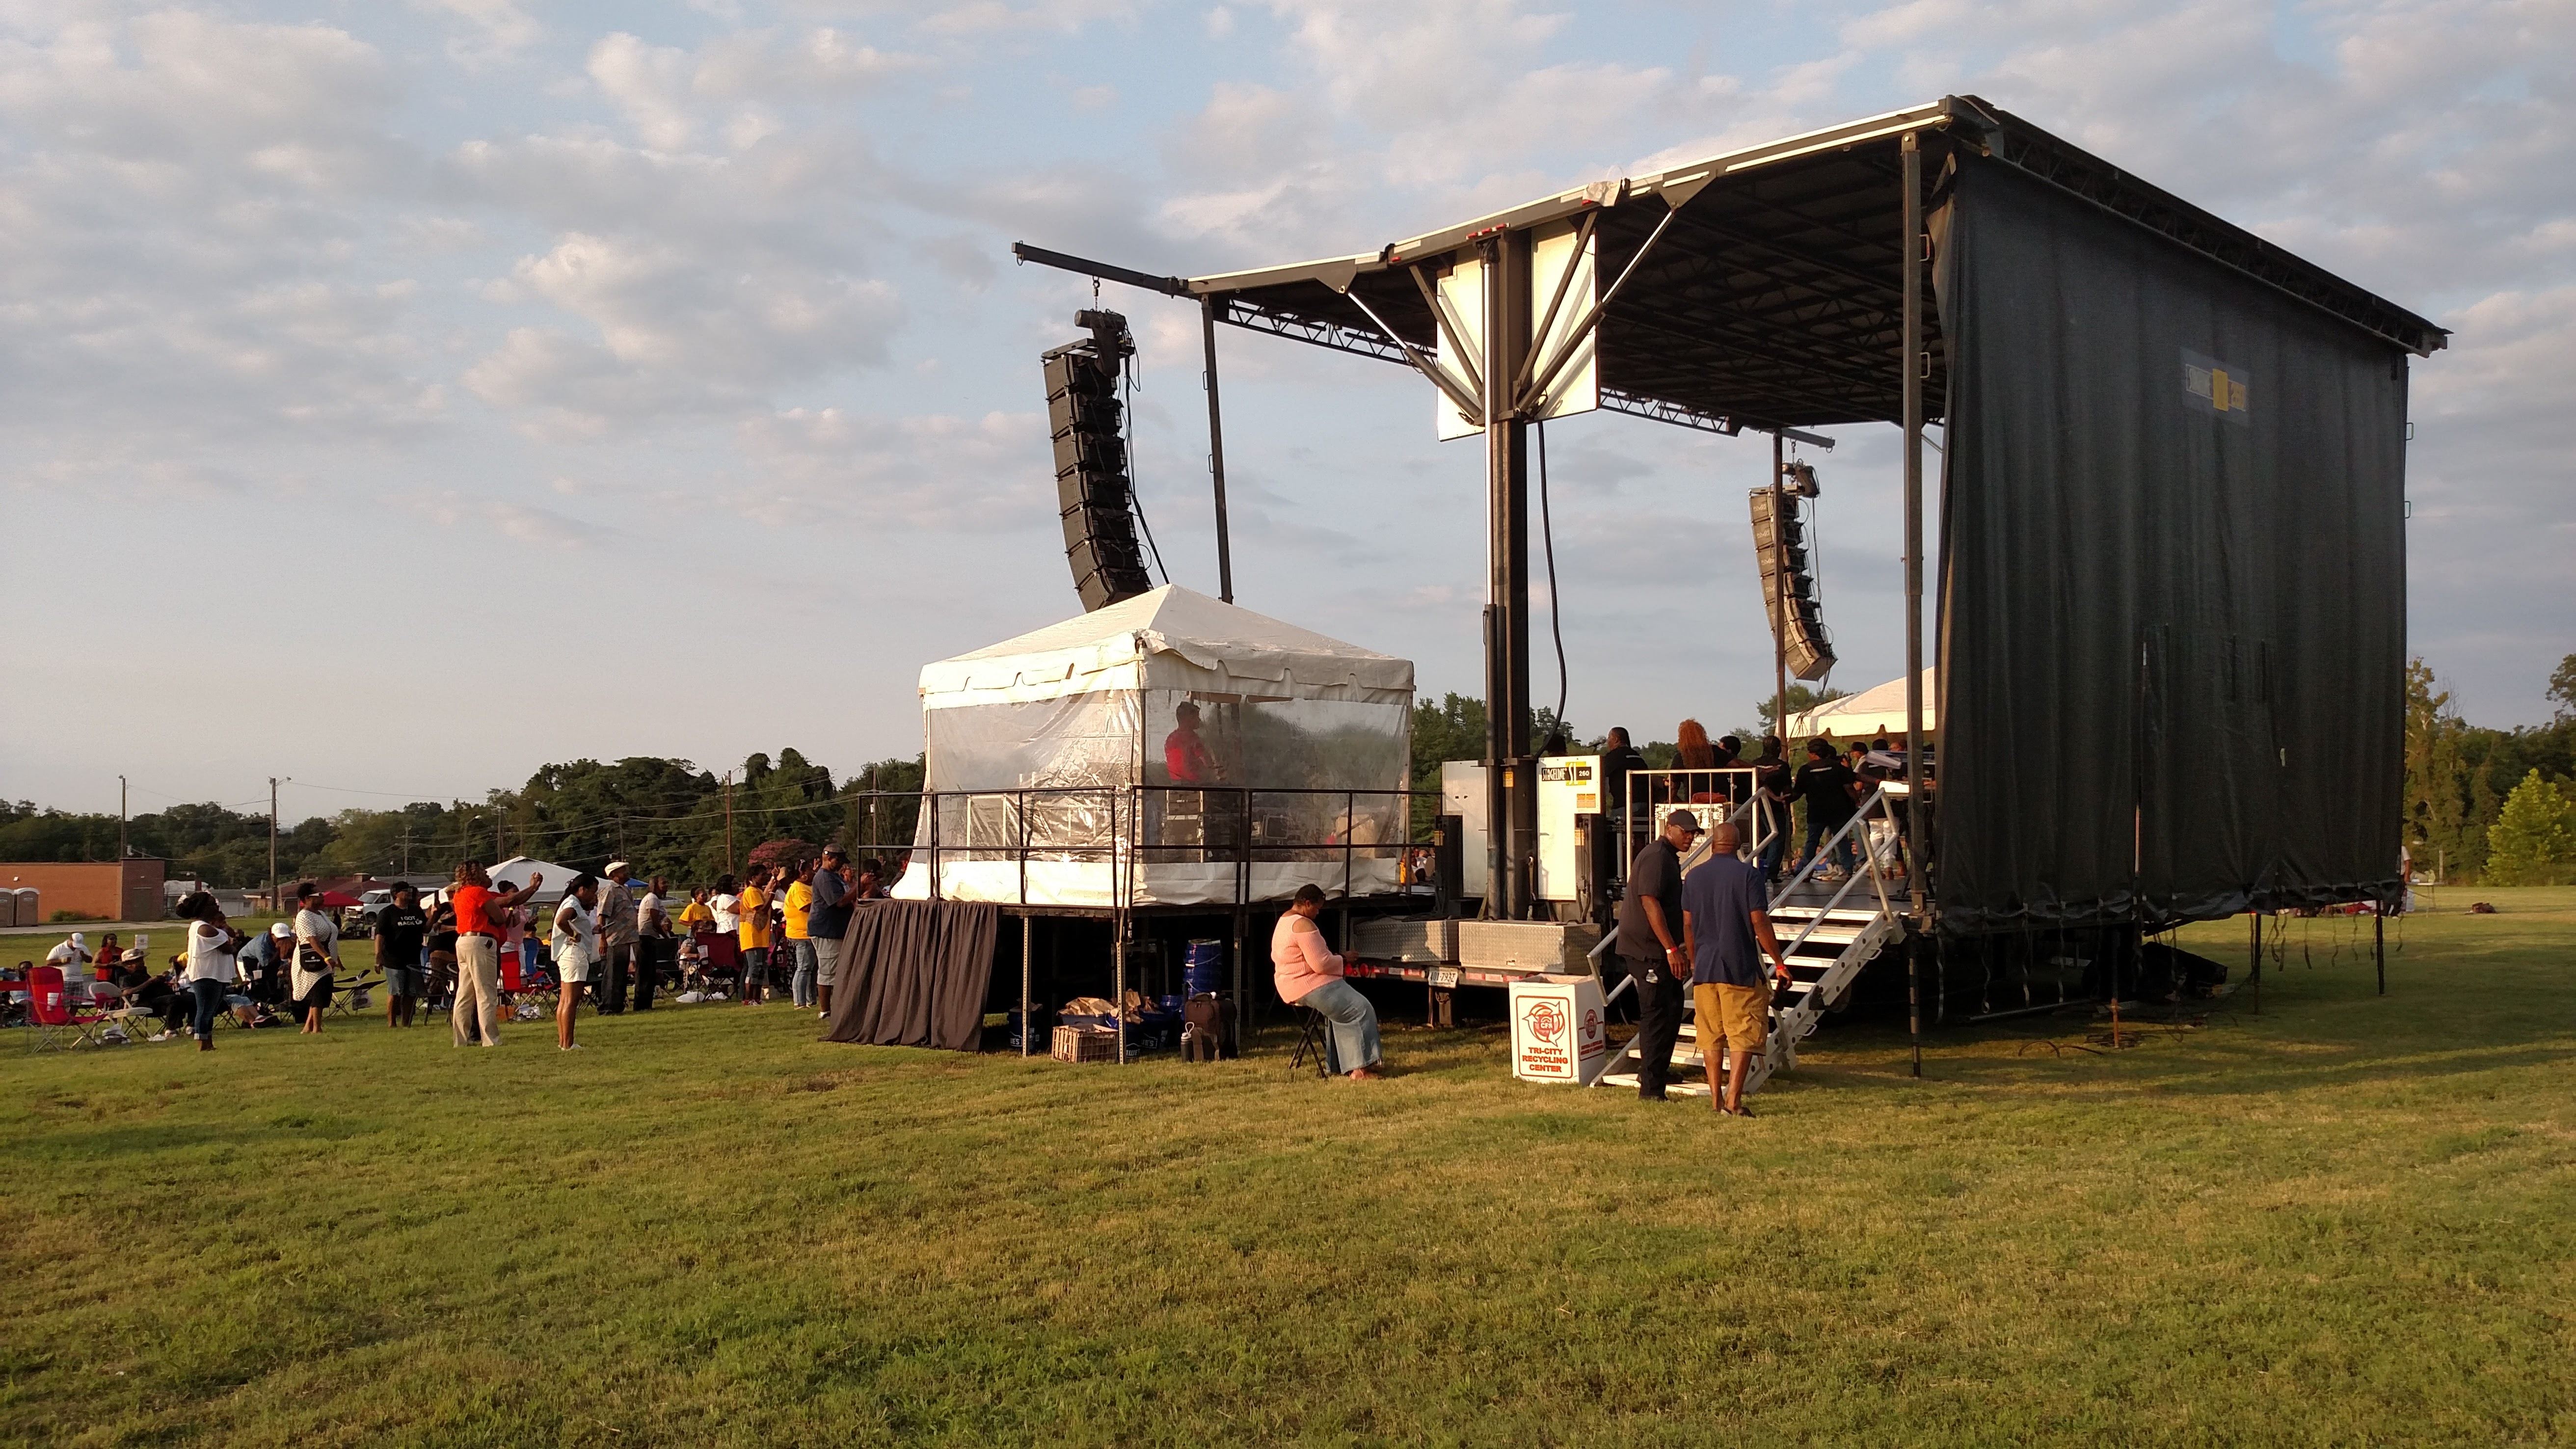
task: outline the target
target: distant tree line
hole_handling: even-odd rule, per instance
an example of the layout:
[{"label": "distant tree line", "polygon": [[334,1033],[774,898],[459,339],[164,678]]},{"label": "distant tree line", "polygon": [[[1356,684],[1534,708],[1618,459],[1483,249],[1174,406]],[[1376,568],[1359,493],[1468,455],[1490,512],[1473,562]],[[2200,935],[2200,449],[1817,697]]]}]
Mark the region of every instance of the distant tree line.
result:
[{"label": "distant tree line", "polygon": [[[631,860],[639,873],[702,883],[747,863],[769,842],[843,843],[856,849],[911,839],[923,773],[920,758],[880,760],[840,779],[790,747],[775,758],[754,753],[738,769],[720,774],[685,760],[645,757],[546,765],[518,789],[489,791],[481,801],[416,802],[393,809],[352,809],[279,827],[276,856],[281,877],[447,873],[458,860],[529,855],[593,871],[615,857]],[[266,884],[269,867],[269,818],[213,804],[188,804],[129,818],[125,833],[131,852],[166,859],[170,875],[235,889]],[[24,861],[111,861],[117,856],[118,817],[0,802],[0,859]],[[864,797],[881,790],[897,798],[873,801]]]},{"label": "distant tree line", "polygon": [[2576,654],[2570,654],[2553,671],[2546,690],[2558,710],[2549,724],[2505,730],[2469,725],[2460,718],[2429,665],[2419,658],[2409,664],[2406,697],[2406,828],[2409,847],[2418,870],[2441,870],[2450,881],[2499,885],[2576,883],[2576,802],[2569,794],[2576,781]]}]

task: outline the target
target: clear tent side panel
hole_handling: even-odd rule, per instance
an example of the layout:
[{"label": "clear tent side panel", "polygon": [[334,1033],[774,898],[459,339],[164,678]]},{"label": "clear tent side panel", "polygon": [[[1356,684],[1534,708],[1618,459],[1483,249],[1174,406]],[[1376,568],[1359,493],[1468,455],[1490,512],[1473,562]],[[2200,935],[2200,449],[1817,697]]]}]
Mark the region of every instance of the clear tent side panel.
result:
[{"label": "clear tent side panel", "polygon": [[[1121,801],[1137,778],[1140,698],[1133,690],[1103,690],[1040,700],[931,708],[925,711],[925,789],[936,801],[937,837],[943,861],[1013,861],[1025,843],[1033,858],[1106,864],[1121,833]],[[915,840],[925,850],[932,841],[927,816]]]},{"label": "clear tent side panel", "polygon": [[1339,859],[1343,844],[1391,847],[1405,839],[1405,790],[1410,772],[1410,705],[1406,699],[1379,701],[1296,698],[1182,689],[1149,689],[1142,692],[1146,785],[1146,793],[1145,840],[1150,856],[1158,849],[1248,850],[1255,861],[1297,858]]}]

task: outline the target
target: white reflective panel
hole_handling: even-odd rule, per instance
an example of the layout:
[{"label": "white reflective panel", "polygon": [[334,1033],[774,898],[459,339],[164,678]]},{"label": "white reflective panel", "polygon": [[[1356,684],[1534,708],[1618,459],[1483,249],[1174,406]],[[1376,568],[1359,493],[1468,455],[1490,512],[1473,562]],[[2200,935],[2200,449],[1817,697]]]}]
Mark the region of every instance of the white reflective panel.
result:
[{"label": "white reflective panel", "polygon": [[[1574,248],[1578,227],[1571,220],[1534,237],[1531,275],[1530,326],[1538,326],[1569,266],[1575,271],[1546,335],[1536,341],[1537,358],[1531,374],[1534,380],[1552,366],[1593,306],[1597,287],[1595,264],[1598,237],[1588,239],[1579,255]],[[1598,328],[1586,333],[1569,363],[1556,374],[1537,416],[1548,419],[1595,409],[1600,405],[1596,351]]]}]

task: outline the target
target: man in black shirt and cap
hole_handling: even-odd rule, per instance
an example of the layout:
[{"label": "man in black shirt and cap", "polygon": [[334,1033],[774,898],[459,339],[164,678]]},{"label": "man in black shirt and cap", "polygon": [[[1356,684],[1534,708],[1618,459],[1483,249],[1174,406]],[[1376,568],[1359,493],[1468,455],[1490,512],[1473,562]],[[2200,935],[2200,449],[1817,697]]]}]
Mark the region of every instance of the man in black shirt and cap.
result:
[{"label": "man in black shirt and cap", "polygon": [[1684,951],[1681,855],[1702,831],[1692,810],[1678,809],[1668,815],[1659,834],[1642,848],[1631,865],[1626,891],[1620,906],[1616,950],[1639,992],[1640,1016],[1635,1044],[1640,1056],[1639,1095],[1644,1100],[1664,1100],[1692,965]]}]

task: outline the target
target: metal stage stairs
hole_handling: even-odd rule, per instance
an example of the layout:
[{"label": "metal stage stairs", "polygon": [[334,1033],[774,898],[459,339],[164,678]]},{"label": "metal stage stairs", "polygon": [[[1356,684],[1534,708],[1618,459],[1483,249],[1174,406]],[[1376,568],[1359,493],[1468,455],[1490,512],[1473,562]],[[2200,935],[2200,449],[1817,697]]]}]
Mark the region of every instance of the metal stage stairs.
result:
[{"label": "metal stage stairs", "polygon": [[[1814,880],[1818,861],[1810,861],[1773,897],[1768,914],[1789,963],[1793,984],[1775,987],[1765,1053],[1753,1062],[1745,1093],[1758,1092],[1773,1072],[1795,1067],[1798,1043],[1816,1030],[1826,1011],[1842,998],[1863,968],[1903,932],[1897,893],[1868,844],[1867,820],[1894,820],[1887,795],[1903,793],[1900,784],[1873,794],[1843,831],[1861,840],[1865,868],[1830,886]],[[1709,1094],[1693,1009],[1687,1003],[1667,1089],[1671,1095],[1702,1096]],[[1639,1064],[1632,1037],[1593,1085],[1636,1088]],[[1831,854],[1830,841],[1818,860]]]}]

